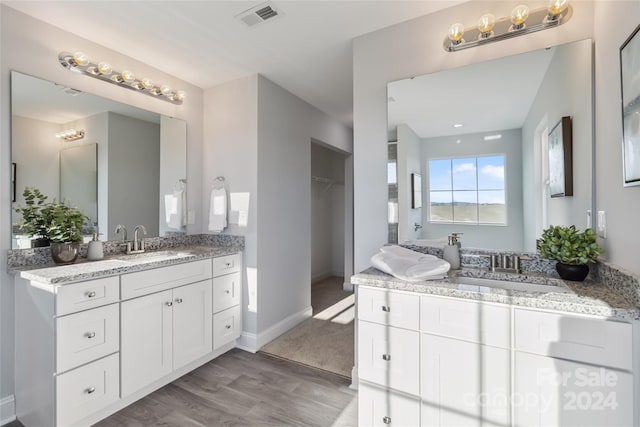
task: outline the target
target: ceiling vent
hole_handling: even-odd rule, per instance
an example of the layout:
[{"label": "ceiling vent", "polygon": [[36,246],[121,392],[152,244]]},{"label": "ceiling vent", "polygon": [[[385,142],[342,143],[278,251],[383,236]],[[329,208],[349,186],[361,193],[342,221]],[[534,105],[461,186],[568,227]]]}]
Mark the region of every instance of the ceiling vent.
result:
[{"label": "ceiling vent", "polygon": [[283,15],[282,11],[269,1],[260,4],[237,15],[235,17],[251,28],[268,20],[272,20]]}]

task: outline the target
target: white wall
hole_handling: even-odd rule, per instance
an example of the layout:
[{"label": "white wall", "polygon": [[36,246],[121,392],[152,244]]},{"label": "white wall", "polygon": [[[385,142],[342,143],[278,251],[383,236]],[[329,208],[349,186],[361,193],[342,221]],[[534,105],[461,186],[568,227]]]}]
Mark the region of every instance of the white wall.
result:
[{"label": "white wall", "polygon": [[[188,179],[192,184],[189,191],[196,195],[201,194],[202,138],[202,90],[180,79],[119,53],[27,16],[2,4],[0,10],[0,155],[3,160],[0,164],[1,183],[10,182],[11,133],[10,96],[10,69],[45,79],[154,112],[186,120],[188,129],[187,146]],[[91,57],[107,61],[117,68],[126,67],[140,75],[147,75],[153,79],[184,90],[188,93],[188,98],[183,105],[179,106],[70,72],[62,67],[57,60],[58,53],[63,50],[83,51]],[[14,339],[13,288],[13,276],[6,274],[6,257],[0,257],[0,399],[13,395],[13,343]],[[10,221],[10,204],[2,204],[0,211],[0,252],[5,253],[10,247],[11,236]],[[199,197],[189,197],[189,209],[200,211],[201,203]],[[3,185],[0,189],[0,200],[9,200],[9,185]],[[189,226],[189,233],[201,232],[201,223]],[[8,415],[2,412],[0,419]]]},{"label": "white wall", "polygon": [[640,262],[638,262],[638,250],[640,239],[640,228],[637,224],[640,207],[640,186],[623,188],[622,163],[622,135],[619,48],[640,22],[640,1],[600,1],[596,3],[594,33],[595,45],[596,153],[596,205],[598,210],[605,210],[607,217],[607,238],[599,240],[605,249],[604,258],[636,274],[640,274]]},{"label": "white wall", "polygon": [[[414,224],[426,225],[423,221],[423,212],[427,210],[424,208],[411,208],[412,196],[412,191],[411,174],[416,173],[422,175],[422,183],[426,181],[426,177],[421,169],[421,146],[420,139],[410,127],[406,124],[402,124],[397,127],[397,164],[398,186],[398,242],[402,243],[407,240],[414,240],[419,238],[421,234],[421,229],[416,230]],[[423,207],[426,200],[426,193],[423,193]]]},{"label": "white wall", "polygon": [[[586,226],[586,211],[592,208],[592,113],[592,83],[590,69],[584,69],[592,64],[592,43],[590,39],[557,47],[522,129],[523,139],[523,158],[528,159],[541,158],[541,147],[534,142],[537,128],[541,122],[546,121],[549,132],[563,116],[572,116],[573,146],[573,196],[547,199],[548,207],[547,212],[549,225],[574,225],[583,230]],[[535,240],[541,236],[536,228],[536,211],[540,205],[540,181],[535,179],[536,175],[532,162],[526,160],[523,165],[524,187],[525,241],[525,250],[535,251]]]},{"label": "white wall", "polygon": [[[437,239],[444,238],[454,232],[461,232],[465,234],[460,238],[463,247],[469,247],[521,251],[523,246],[523,189],[522,168],[523,162],[521,132],[520,128],[510,130],[497,130],[490,132],[503,135],[501,139],[485,141],[484,137],[487,133],[481,133],[429,138],[422,139],[422,156],[423,176],[428,177],[428,160],[432,158],[454,158],[501,154],[505,154],[505,184],[507,208],[507,226],[494,225],[446,224],[428,223],[428,209],[424,209],[424,219],[423,238],[430,239]],[[425,186],[424,192],[426,196],[428,178],[422,180]]]},{"label": "white wall", "polygon": [[[354,40],[353,76],[354,80],[354,207],[355,271],[361,271],[369,266],[368,260],[387,239],[387,196],[386,177],[387,141],[386,118],[387,101],[386,86],[388,82],[541,48],[591,37],[593,32],[593,6],[591,2],[575,2],[573,15],[570,21],[561,27],[462,51],[449,53],[442,48],[442,41],[450,25],[459,21],[467,25],[474,25],[478,17],[489,11],[499,17],[507,16],[518,2],[504,1],[474,1],[466,3],[359,37]],[[602,23],[603,30],[617,24],[615,20]],[[528,3],[531,8],[545,6],[546,2]],[[611,66],[615,67],[615,61],[611,60]]]},{"label": "white wall", "polygon": [[[164,116],[161,116],[160,129],[160,165],[159,202],[160,206],[159,219],[159,225],[160,235],[164,235],[168,232],[182,232],[186,231],[186,227],[174,228],[170,228],[167,223],[165,212],[165,195],[172,195],[177,188],[186,188],[187,183],[183,183],[180,187],[179,180],[186,180],[186,152],[186,142],[187,126],[186,121]],[[188,218],[184,218],[185,223]]]}]

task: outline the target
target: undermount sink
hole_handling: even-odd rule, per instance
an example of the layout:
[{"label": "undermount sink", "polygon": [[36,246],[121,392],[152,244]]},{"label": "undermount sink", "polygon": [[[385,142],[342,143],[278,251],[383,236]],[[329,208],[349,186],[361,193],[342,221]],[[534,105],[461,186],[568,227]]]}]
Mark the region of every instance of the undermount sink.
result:
[{"label": "undermount sink", "polygon": [[154,251],[141,253],[137,254],[132,254],[124,255],[114,258],[121,261],[135,263],[147,263],[167,260],[170,259],[182,258],[191,256],[191,254],[185,252],[181,252],[172,250],[166,250],[162,251]]},{"label": "undermount sink", "polygon": [[489,292],[493,289],[497,288],[501,289],[528,292],[544,292],[565,293],[570,291],[562,282],[546,284],[537,284],[481,278],[463,277],[450,278],[450,282],[458,285],[458,289],[479,292]]}]

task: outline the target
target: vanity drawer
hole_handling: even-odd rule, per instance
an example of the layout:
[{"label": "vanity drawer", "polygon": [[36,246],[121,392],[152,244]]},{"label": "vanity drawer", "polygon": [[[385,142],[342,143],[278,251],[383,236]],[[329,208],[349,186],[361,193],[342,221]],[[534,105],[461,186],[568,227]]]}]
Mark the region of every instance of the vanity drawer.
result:
[{"label": "vanity drawer", "polygon": [[240,336],[242,329],[242,313],[239,305],[213,315],[213,350],[217,349],[231,342],[232,342]]},{"label": "vanity drawer", "polygon": [[391,388],[411,394],[418,395],[420,391],[420,336],[418,332],[362,321],[358,321],[358,368],[359,378],[382,386]]},{"label": "vanity drawer", "polygon": [[420,400],[412,398],[373,386],[361,382],[358,386],[358,426],[363,427],[412,426],[420,426]]},{"label": "vanity drawer", "polygon": [[121,275],[121,289],[122,299],[128,299],[161,291],[179,286],[206,280],[212,278],[212,265],[211,260],[196,261]]},{"label": "vanity drawer", "polygon": [[494,305],[483,303],[425,296],[421,296],[421,331],[443,336],[504,348],[510,348],[510,308],[506,306]]},{"label": "vanity drawer", "polygon": [[242,257],[241,253],[234,254],[218,257],[213,258],[213,273],[214,277],[228,274],[238,272],[241,270],[242,261]]},{"label": "vanity drawer", "polygon": [[632,370],[632,325],[627,323],[611,321],[601,319],[543,312],[520,309],[515,309],[515,349],[522,351],[576,361],[628,370]]},{"label": "vanity drawer", "polygon": [[56,288],[56,314],[59,316],[113,303],[119,301],[119,277],[115,276],[99,279],[58,286]]},{"label": "vanity drawer", "polygon": [[119,399],[119,354],[114,354],[56,377],[56,394],[57,398],[56,425],[61,426],[71,426],[115,402]]},{"label": "vanity drawer", "polygon": [[213,312],[217,313],[221,311],[237,305],[240,303],[240,294],[241,290],[240,281],[240,273],[235,273],[224,276],[213,278]]},{"label": "vanity drawer", "polygon": [[419,311],[420,297],[416,294],[409,294],[381,289],[375,289],[364,287],[359,287],[357,295],[357,307],[358,319],[381,324],[416,330],[419,330]]},{"label": "vanity drawer", "polygon": [[119,303],[110,305],[65,316],[56,319],[56,372],[60,373],[115,352],[119,351]]}]

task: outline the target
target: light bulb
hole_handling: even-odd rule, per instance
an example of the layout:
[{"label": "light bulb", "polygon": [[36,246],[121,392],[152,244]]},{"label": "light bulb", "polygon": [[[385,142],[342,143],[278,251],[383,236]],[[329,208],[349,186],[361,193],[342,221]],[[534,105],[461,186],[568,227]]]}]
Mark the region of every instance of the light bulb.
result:
[{"label": "light bulb", "polygon": [[454,43],[452,44],[459,44],[463,42],[464,40],[462,39],[464,32],[464,26],[460,23],[455,23],[449,28],[448,35],[449,39]]},{"label": "light bulb", "polygon": [[186,92],[181,90],[178,90],[174,96],[174,99],[178,101],[183,101],[186,97]]},{"label": "light bulb", "polygon": [[148,78],[143,78],[141,81],[142,88],[149,89],[153,88],[154,85],[152,80]]},{"label": "light bulb", "polygon": [[80,52],[76,52],[73,56],[73,61],[76,65],[81,66],[86,66],[89,64],[89,60],[87,56],[84,53]]},{"label": "light bulb", "polygon": [[523,26],[529,15],[529,8],[525,5],[520,5],[515,8],[511,11],[510,19],[514,26],[514,29],[519,29]]},{"label": "light bulb", "polygon": [[163,95],[167,96],[171,94],[171,87],[167,85],[163,85],[160,87],[160,91]]},{"label": "light bulb", "polygon": [[549,3],[547,10],[551,16],[555,17],[559,15],[566,10],[569,4],[569,0],[550,0]]},{"label": "light bulb", "polygon": [[105,75],[109,75],[112,73],[112,69],[110,65],[108,63],[104,62],[100,62],[97,69],[100,74]]},{"label": "light bulb", "polygon": [[125,82],[130,83],[134,81],[135,79],[135,78],[134,74],[130,71],[128,70],[124,70],[121,74],[122,80]]},{"label": "light bulb", "polygon": [[495,23],[495,16],[491,14],[483,14],[479,19],[478,24],[478,28],[481,33],[482,37],[488,37],[490,34]]}]

